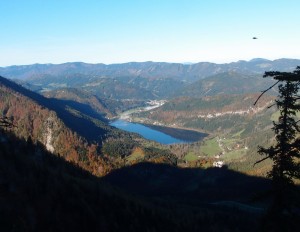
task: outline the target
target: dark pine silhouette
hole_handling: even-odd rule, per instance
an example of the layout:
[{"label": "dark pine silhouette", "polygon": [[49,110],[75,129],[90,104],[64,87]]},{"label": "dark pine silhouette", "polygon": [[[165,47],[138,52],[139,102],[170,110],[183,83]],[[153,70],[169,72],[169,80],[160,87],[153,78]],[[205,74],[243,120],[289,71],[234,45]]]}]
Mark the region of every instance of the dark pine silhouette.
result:
[{"label": "dark pine silhouette", "polygon": [[300,178],[300,162],[299,164],[300,153],[299,149],[300,145],[300,138],[297,138],[297,132],[300,132],[300,128],[296,119],[296,113],[300,111],[299,97],[300,79],[300,67],[298,66],[294,72],[265,72],[264,77],[273,77],[277,82],[267,90],[263,91],[261,95],[257,100],[267,91],[278,84],[279,94],[275,104],[281,113],[277,122],[273,122],[273,129],[275,133],[275,144],[267,148],[259,147],[258,152],[266,157],[255,163],[259,163],[269,158],[273,160],[273,166],[268,175],[273,180],[273,201],[269,209],[265,223],[265,231],[287,231],[291,224],[295,219],[295,217],[299,217],[299,198],[300,192],[294,182],[295,179]]}]

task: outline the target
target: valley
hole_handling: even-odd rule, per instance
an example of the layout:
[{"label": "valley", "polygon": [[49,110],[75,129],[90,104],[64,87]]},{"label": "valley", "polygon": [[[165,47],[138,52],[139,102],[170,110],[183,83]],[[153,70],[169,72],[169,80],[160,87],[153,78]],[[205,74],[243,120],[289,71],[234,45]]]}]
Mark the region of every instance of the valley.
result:
[{"label": "valley", "polygon": [[1,9],[0,70],[0,232],[299,232],[300,224],[300,61],[299,43],[300,1],[291,0],[259,1],[240,1],[126,0],[104,1],[3,0],[0,4]]},{"label": "valley", "polygon": [[136,108],[123,112],[114,118],[110,123],[110,125],[123,130],[140,134],[142,136],[147,139],[155,141],[162,144],[187,143],[199,141],[203,139],[207,135],[194,130],[181,129],[173,127],[168,127],[164,126],[157,122],[153,122],[150,124],[144,124],[145,120],[137,118],[133,118],[132,115],[143,112],[151,111],[164,105],[168,101],[164,100],[151,100],[153,101],[146,102],[146,106]]},{"label": "valley", "polygon": [[[10,119],[15,126],[8,130],[2,128],[0,144],[4,151],[11,149],[11,141],[20,141],[13,152],[15,158],[22,149],[27,152],[20,162],[24,167],[38,165],[42,162],[51,165],[43,171],[33,169],[33,172],[44,172],[49,176],[70,175],[76,186],[81,186],[93,195],[91,188],[98,188],[105,199],[113,194],[115,200],[127,206],[128,211],[143,210],[149,216],[145,205],[149,204],[150,209],[165,220],[163,212],[169,212],[171,223],[176,222],[180,216],[172,211],[181,212],[183,207],[188,218],[178,224],[183,228],[192,228],[196,221],[211,220],[215,217],[227,218],[230,214],[229,221],[244,220],[250,225],[253,218],[245,219],[251,214],[260,219],[262,211],[267,204],[265,200],[258,203],[251,200],[257,191],[269,188],[270,184],[267,174],[273,165],[270,159],[255,165],[260,156],[257,151],[259,146],[268,146],[274,144],[274,135],[271,129],[273,121],[278,121],[279,111],[273,106],[277,92],[276,85],[253,106],[261,91],[274,84],[273,80],[263,79],[258,67],[269,61],[263,60],[222,65],[200,64],[184,66],[176,64],[139,63],[104,66],[105,70],[97,66],[78,63],[45,66],[41,65],[24,67],[8,67],[0,70],[11,78],[0,77],[0,108],[1,116]],[[107,194],[102,192],[103,183],[118,189],[116,193],[109,189]],[[289,71],[295,60],[284,60],[283,69]],[[5,154],[0,152],[5,162],[11,165]],[[54,191],[62,191],[58,182]],[[13,180],[19,188],[25,187],[17,181]],[[107,199],[108,205],[114,205],[111,199]],[[217,225],[229,226],[226,221]],[[84,183],[93,183],[91,187],[86,187]],[[68,174],[62,174],[61,169],[66,169]],[[246,66],[253,67],[252,71],[247,70]],[[91,211],[99,213],[93,206]],[[51,166],[57,163],[58,169]],[[245,231],[243,224],[238,225]],[[82,191],[70,188],[70,191]]]},{"label": "valley", "polygon": [[[110,168],[119,167],[128,155],[133,162],[140,162],[144,159],[145,148],[154,146],[172,153],[179,166],[186,167],[210,167],[226,165],[244,172],[260,175],[265,175],[268,164],[263,167],[258,166],[253,169],[250,164],[258,157],[256,153],[258,140],[263,144],[269,144],[272,140],[269,129],[272,123],[270,119],[274,113],[273,109],[265,110],[271,104],[275,97],[269,95],[262,99],[255,108],[253,104],[258,96],[257,92],[266,88],[274,82],[268,79],[261,78],[259,71],[262,66],[272,69],[273,65],[277,65],[282,61],[282,70],[290,70],[296,60],[280,60],[270,61],[262,59],[245,62],[237,62],[221,65],[206,63],[187,65],[149,62],[143,63],[131,63],[115,65],[93,65],[81,63],[69,63],[57,65],[35,65],[20,67],[13,67],[1,68],[0,72],[12,78],[21,85],[43,95],[51,101],[58,100],[64,104],[69,113],[97,124],[103,124],[104,131],[100,137],[91,133],[93,126],[86,131],[68,119],[66,122],[70,129],[77,127],[82,135],[90,141],[96,144],[103,144],[96,149],[101,153],[107,153],[111,163]],[[148,142],[133,135],[121,135],[113,129],[109,129],[109,122],[118,118],[130,122],[116,121],[115,125],[121,129],[136,127],[134,133],[149,132],[144,137],[157,142],[178,144],[165,145],[153,142]],[[173,142],[163,142],[159,140],[163,134],[173,137]],[[50,142],[51,133],[49,129],[45,145],[53,151]],[[123,142],[123,152],[114,147]],[[143,156],[135,156],[137,149],[141,149]],[[270,91],[271,95],[276,94],[276,88]],[[108,143],[115,149],[107,149]],[[128,136],[134,140],[123,140]],[[262,135],[254,137],[258,132]],[[158,135],[154,133],[163,133]]]}]

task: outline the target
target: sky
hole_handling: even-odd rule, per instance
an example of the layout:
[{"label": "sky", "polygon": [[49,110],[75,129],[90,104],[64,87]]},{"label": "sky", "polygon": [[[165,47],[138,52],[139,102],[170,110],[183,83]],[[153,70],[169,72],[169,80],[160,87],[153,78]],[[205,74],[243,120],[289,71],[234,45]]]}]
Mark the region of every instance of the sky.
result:
[{"label": "sky", "polygon": [[[107,64],[116,63],[151,61],[164,62],[205,62],[226,63],[241,60],[249,60],[253,58],[264,58],[273,60],[280,58],[293,58],[300,59],[300,50],[299,46],[300,38],[300,0],[295,0],[0,0],[0,66],[21,65],[37,63],[59,63],[70,62],[103,63]],[[253,37],[259,38],[254,41]]]}]

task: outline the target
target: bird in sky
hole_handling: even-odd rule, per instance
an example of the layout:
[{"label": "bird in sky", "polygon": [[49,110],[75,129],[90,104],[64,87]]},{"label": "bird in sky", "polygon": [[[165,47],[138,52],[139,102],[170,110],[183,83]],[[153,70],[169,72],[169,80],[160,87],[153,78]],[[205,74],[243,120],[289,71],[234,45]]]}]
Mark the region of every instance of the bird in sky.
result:
[{"label": "bird in sky", "polygon": [[259,39],[257,37],[253,37],[252,39]]}]

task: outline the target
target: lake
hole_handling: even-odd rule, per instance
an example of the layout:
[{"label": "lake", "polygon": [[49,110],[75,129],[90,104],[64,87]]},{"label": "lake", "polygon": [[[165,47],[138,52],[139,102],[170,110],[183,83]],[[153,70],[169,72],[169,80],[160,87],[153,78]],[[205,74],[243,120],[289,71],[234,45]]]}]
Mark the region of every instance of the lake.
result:
[{"label": "lake", "polygon": [[121,119],[119,119],[110,123],[110,125],[123,130],[140,134],[144,138],[158,142],[164,144],[187,143],[199,141],[208,135],[206,134],[195,131],[179,129],[159,126],[145,125],[142,124],[129,122]]}]

